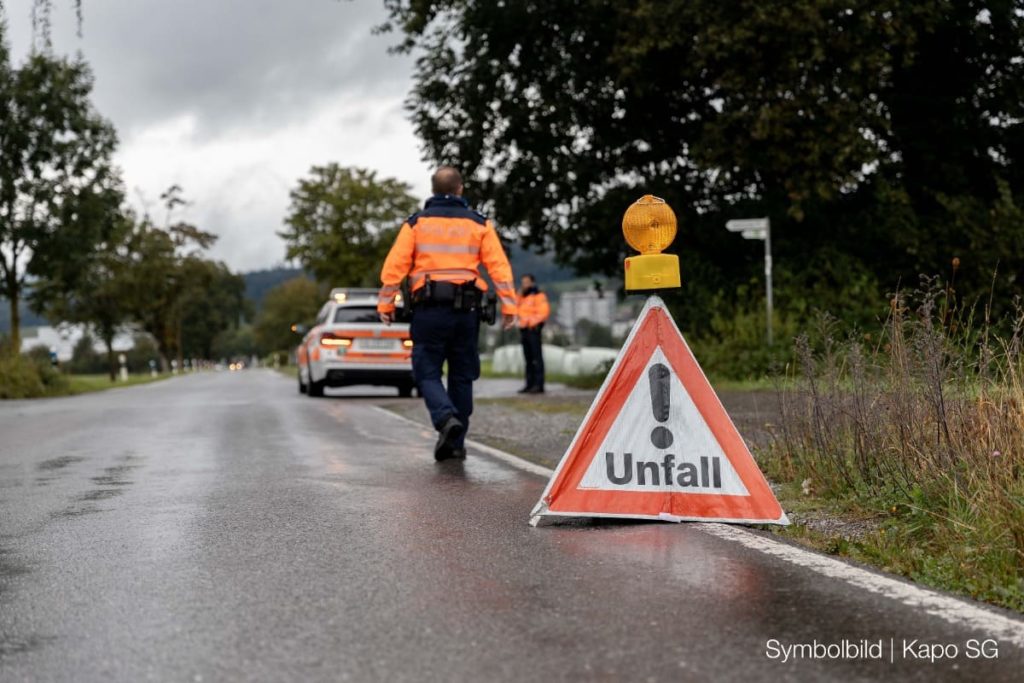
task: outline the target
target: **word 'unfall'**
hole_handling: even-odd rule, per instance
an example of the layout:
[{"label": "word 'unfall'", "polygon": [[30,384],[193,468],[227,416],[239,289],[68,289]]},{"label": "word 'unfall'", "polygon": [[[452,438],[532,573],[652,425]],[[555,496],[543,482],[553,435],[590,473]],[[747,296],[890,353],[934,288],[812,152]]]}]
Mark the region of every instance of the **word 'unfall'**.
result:
[{"label": "word 'unfall'", "polygon": [[699,470],[697,464],[686,462],[676,463],[676,456],[672,454],[665,454],[660,463],[656,461],[636,461],[634,466],[633,455],[625,452],[622,457],[621,475],[616,473],[616,455],[612,452],[606,452],[607,479],[613,484],[623,486],[633,484],[635,478],[636,485],[661,486],[663,481],[666,486],[675,484],[681,487],[710,488],[722,489],[720,457],[699,457]]}]

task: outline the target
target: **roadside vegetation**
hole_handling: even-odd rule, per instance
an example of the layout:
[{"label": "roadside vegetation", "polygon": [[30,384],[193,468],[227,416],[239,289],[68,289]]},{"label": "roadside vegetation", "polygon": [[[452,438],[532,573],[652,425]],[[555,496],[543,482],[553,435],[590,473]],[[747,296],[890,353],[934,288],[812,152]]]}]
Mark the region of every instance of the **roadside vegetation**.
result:
[{"label": "roadside vegetation", "polygon": [[758,454],[769,479],[782,483],[781,502],[792,514],[794,526],[778,532],[834,553],[850,556],[925,583],[1024,612],[1024,356],[1024,313],[1019,309],[995,322],[985,301],[978,307],[959,306],[953,290],[931,282],[918,292],[893,295],[885,325],[876,332],[841,333],[839,323],[825,316],[814,334],[797,336],[789,384],[780,390],[781,416],[769,444]]},{"label": "roadside vegetation", "polygon": [[113,388],[149,383],[170,377],[169,373],[158,373],[155,377],[150,374],[148,363],[153,356],[147,350],[146,338],[125,356],[130,373],[127,380],[112,379],[106,371],[106,359],[93,351],[91,339],[86,336],[76,349],[75,357],[70,362],[59,367],[52,365],[49,352],[45,347],[36,347],[23,354],[14,354],[4,349],[4,344],[0,343],[0,399],[46,398],[81,394]]}]

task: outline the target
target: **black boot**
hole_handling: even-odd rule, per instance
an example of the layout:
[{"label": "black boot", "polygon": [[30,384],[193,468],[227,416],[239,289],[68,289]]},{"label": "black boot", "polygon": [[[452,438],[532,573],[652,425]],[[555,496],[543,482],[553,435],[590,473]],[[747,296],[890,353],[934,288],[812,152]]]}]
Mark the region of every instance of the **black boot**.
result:
[{"label": "black boot", "polygon": [[435,460],[440,461],[453,457],[454,450],[453,444],[462,434],[464,430],[464,425],[455,416],[451,416],[445,422],[439,430],[439,438],[435,448]]}]

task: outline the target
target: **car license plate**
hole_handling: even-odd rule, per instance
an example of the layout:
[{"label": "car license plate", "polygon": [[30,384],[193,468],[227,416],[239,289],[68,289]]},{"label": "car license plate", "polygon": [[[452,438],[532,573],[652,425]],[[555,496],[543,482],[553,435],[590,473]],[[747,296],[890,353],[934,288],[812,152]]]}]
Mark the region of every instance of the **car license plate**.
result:
[{"label": "car license plate", "polygon": [[395,340],[391,339],[368,338],[359,339],[359,347],[366,350],[387,351],[394,350],[396,346]]}]

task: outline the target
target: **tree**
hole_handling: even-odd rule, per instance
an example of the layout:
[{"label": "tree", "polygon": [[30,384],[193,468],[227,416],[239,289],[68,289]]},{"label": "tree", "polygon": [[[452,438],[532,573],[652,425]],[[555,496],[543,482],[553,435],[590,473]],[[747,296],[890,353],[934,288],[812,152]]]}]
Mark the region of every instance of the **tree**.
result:
[{"label": "tree", "polygon": [[136,222],[129,241],[131,258],[123,276],[125,285],[133,295],[129,304],[132,317],[153,337],[159,351],[162,371],[168,370],[170,358],[176,358],[180,368],[184,357],[184,344],[183,335],[187,301],[196,295],[198,284],[192,280],[210,273],[203,264],[202,252],[215,241],[216,237],[184,222],[161,228],[154,225],[148,217]]},{"label": "tree", "polygon": [[103,239],[105,224],[78,222],[74,240],[66,239],[67,220],[87,209],[82,202],[103,193],[114,174],[109,160],[117,141],[112,127],[94,112],[89,100],[92,84],[91,73],[83,61],[59,58],[43,53],[33,53],[22,67],[14,69],[0,20],[0,296],[6,297],[10,304],[12,348],[20,346],[20,322],[19,305],[28,277],[45,275],[48,270],[60,267],[71,273],[75,263],[90,252],[93,244]]},{"label": "tree", "polygon": [[409,193],[409,185],[391,178],[378,180],[375,172],[358,168],[343,168],[332,162],[326,166],[312,167],[309,178],[301,179],[291,194],[291,205],[286,219],[287,229],[279,233],[287,244],[287,258],[296,260],[320,282],[329,286],[348,286],[377,284],[381,265],[393,238],[404,219],[416,209],[416,201]]},{"label": "tree", "polygon": [[575,337],[583,346],[606,347],[612,347],[616,346],[615,341],[610,328],[606,326],[585,319],[577,322],[575,333]]},{"label": "tree", "polygon": [[[432,161],[457,163],[467,171],[477,200],[531,245],[555,247],[560,259],[585,272],[618,273],[625,246],[614,234],[626,206],[648,190],[667,198],[682,221],[676,247],[683,259],[688,296],[679,306],[692,327],[707,326],[707,306],[724,290],[731,296],[757,272],[758,247],[724,232],[724,219],[770,214],[780,281],[793,287],[781,296],[782,304],[850,307],[848,283],[874,282],[864,295],[947,268],[952,256],[961,256],[960,286],[977,291],[987,285],[997,261],[1012,292],[1021,293],[1024,252],[1005,246],[1024,240],[1024,226],[1010,218],[1024,203],[1024,3],[975,0],[796,0],[787,3],[705,0],[528,0],[505,3],[459,0],[430,3],[384,0],[392,18],[384,28],[402,33],[397,49],[420,51],[409,105],[414,123]],[[826,300],[809,301],[804,291],[822,281]]]},{"label": "tree", "polygon": [[[123,196],[119,184],[115,186],[81,194],[76,211],[62,220],[62,228],[55,238],[70,250],[77,250],[78,259],[61,258],[53,262],[46,258],[34,269],[42,274],[33,284],[31,298],[34,308],[44,312],[50,319],[87,325],[106,346],[106,366],[111,381],[115,380],[118,367],[113,347],[114,338],[131,317],[130,303],[135,293],[128,288],[125,273],[131,258],[129,242],[133,217],[122,205]],[[82,233],[104,235],[89,251],[82,251],[77,239]]]},{"label": "tree", "polygon": [[263,306],[255,321],[254,332],[260,352],[264,354],[291,348],[297,344],[297,338],[292,331],[292,325],[298,324],[309,325],[315,318],[323,298],[315,282],[305,277],[296,277],[275,287],[268,292],[264,300]]},{"label": "tree", "polygon": [[219,335],[229,330],[237,328],[248,311],[245,300],[245,282],[242,276],[231,272],[224,263],[207,260],[193,259],[185,261],[187,288],[183,294],[182,311],[182,353],[185,357],[209,359],[214,357],[214,348]]}]

